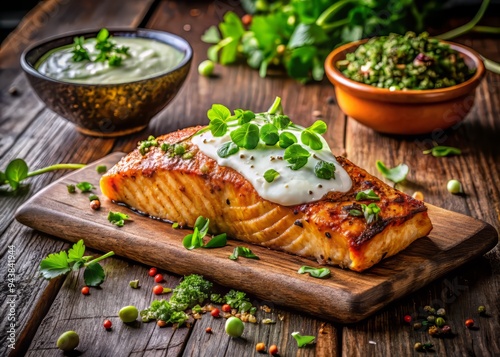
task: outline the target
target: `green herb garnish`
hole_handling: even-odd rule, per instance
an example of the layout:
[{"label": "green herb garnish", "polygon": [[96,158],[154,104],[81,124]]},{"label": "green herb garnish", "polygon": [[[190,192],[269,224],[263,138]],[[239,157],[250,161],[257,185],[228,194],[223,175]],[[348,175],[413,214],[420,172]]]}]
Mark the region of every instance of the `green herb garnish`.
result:
[{"label": "green herb garnish", "polygon": [[356,194],[356,199],[357,201],[364,200],[380,200],[380,198],[372,189],[368,189],[368,190],[361,191]]},{"label": "green herb garnish", "polygon": [[95,189],[95,188],[91,183],[84,181],[77,183],[76,186],[82,193],[89,192],[93,189]]},{"label": "green herb garnish", "polygon": [[98,165],[96,168],[96,172],[100,174],[102,174],[106,172],[107,170],[107,166],[105,165]]},{"label": "green herb garnish", "polygon": [[432,156],[437,157],[444,157],[452,155],[461,155],[462,151],[458,148],[446,146],[441,146],[437,145],[432,148],[427,150],[423,150],[423,154],[432,154]]},{"label": "green herb garnish", "polygon": [[125,223],[125,221],[129,219],[129,216],[126,214],[119,212],[117,212],[109,211],[108,216],[108,221],[115,225],[119,227],[123,227]]},{"label": "green herb garnish", "polygon": [[245,312],[249,312],[252,308],[252,304],[250,300],[246,295],[246,293],[239,291],[234,290],[230,290],[221,300],[230,305],[232,309],[237,309],[239,313]]},{"label": "green herb garnish", "polygon": [[73,184],[68,184],[67,187],[68,193],[72,194],[76,192],[76,186]]},{"label": "green herb garnish", "polygon": [[[21,182],[27,178],[39,175],[45,173],[57,170],[75,169],[79,169],[87,165],[81,164],[57,164],[46,167],[33,171],[29,172],[28,165],[23,159],[18,158],[9,162],[4,172],[0,170],[0,186],[9,185],[14,191],[18,189]],[[68,190],[72,190],[69,187]]]},{"label": "green herb garnish", "polygon": [[183,244],[186,249],[190,250],[198,248],[207,248],[207,249],[224,247],[227,243],[227,237],[225,232],[221,234],[213,237],[205,245],[203,238],[207,235],[209,227],[210,220],[202,216],[199,216],[196,221],[194,227],[193,233],[186,235],[183,240]]},{"label": "green herb garnish", "polygon": [[[139,146],[138,147],[139,151],[143,156],[148,152],[149,152],[151,147],[157,147],[158,145],[158,143],[155,137],[151,135],[150,135],[147,140],[146,140],[139,142]],[[163,146],[162,149],[163,151]]]},{"label": "green herb garnish", "polygon": [[[217,151],[219,157],[226,158],[237,153],[242,148],[249,150],[257,149],[263,150],[267,147],[279,147],[285,150],[282,158],[288,162],[291,170],[298,170],[305,166],[312,155],[306,146],[315,151],[323,149],[323,142],[320,135],[326,132],[327,126],[325,122],[318,120],[309,127],[302,129],[291,122],[289,117],[282,114],[281,98],[277,97],[267,112],[261,113],[254,113],[248,110],[235,109],[233,116],[228,108],[220,104],[215,104],[206,112],[210,122],[207,128],[199,130],[198,135],[209,129],[214,137],[220,137],[226,135],[229,130],[231,140],[222,144]],[[335,178],[335,167],[333,163],[323,161],[313,155],[318,162],[314,168],[314,172],[318,178],[328,179]],[[270,183],[277,177],[274,170],[268,170],[264,177]],[[295,134],[286,130],[291,127],[300,133],[300,144]],[[263,123],[261,127],[252,122],[256,119]]]},{"label": "green herb garnish", "polygon": [[279,172],[273,169],[268,169],[264,174],[264,176],[263,176],[266,181],[270,183],[274,181],[276,178],[280,176]]},{"label": "green herb garnish", "polygon": [[115,254],[113,251],[109,252],[102,256],[94,259],[90,256],[84,256],[85,248],[83,240],[79,240],[67,252],[65,251],[50,254],[40,262],[40,271],[42,276],[47,279],[51,279],[68,273],[73,270],[78,270],[85,267],[84,276],[85,285],[90,286],[99,286],[105,279],[105,274],[103,268],[98,262]]},{"label": "green herb garnish", "polygon": [[380,207],[374,203],[370,203],[369,205],[361,204],[360,205],[356,204],[348,211],[349,215],[356,217],[364,217],[366,220],[367,224],[371,224],[379,219],[379,214],[381,211]]},{"label": "green herb garnish", "polygon": [[156,300],[151,303],[150,307],[139,312],[143,322],[148,322],[152,320],[159,320],[180,326],[184,324],[190,317],[184,311],[189,308],[192,308],[203,303],[208,298],[213,285],[208,281],[199,275],[194,274],[185,277],[181,283],[174,289],[170,300]]},{"label": "green herb garnish", "polygon": [[99,197],[97,195],[93,194],[89,195],[89,201],[98,200],[99,200]]},{"label": "green herb garnish", "polygon": [[376,162],[376,166],[379,172],[385,177],[391,181],[395,183],[398,183],[404,181],[409,171],[409,167],[405,164],[401,164],[393,168],[387,168],[382,161],[379,160]]},{"label": "green herb garnish", "polygon": [[240,257],[242,257],[250,259],[261,259],[256,255],[248,248],[242,246],[238,246],[234,248],[233,253],[228,258],[232,260],[236,260]]},{"label": "green herb garnish", "polygon": [[329,269],[327,268],[316,268],[308,266],[302,266],[298,271],[299,274],[302,274],[309,273],[310,276],[317,278],[325,278],[329,277],[331,273]]},{"label": "green herb garnish", "polygon": [[76,62],[80,62],[86,60],[93,62],[107,62],[111,66],[120,66],[123,60],[129,56],[128,52],[129,48],[125,46],[118,47],[115,42],[113,42],[108,30],[104,28],[99,31],[96,37],[96,43],[95,48],[100,51],[95,58],[92,59],[88,51],[84,46],[85,39],[83,36],[74,38],[74,43],[72,51],[73,55],[72,59]]},{"label": "green herb garnish", "polygon": [[299,332],[294,332],[290,334],[292,335],[292,336],[296,341],[297,343],[299,348],[301,348],[309,344],[313,343],[316,337],[314,336],[301,335]]}]

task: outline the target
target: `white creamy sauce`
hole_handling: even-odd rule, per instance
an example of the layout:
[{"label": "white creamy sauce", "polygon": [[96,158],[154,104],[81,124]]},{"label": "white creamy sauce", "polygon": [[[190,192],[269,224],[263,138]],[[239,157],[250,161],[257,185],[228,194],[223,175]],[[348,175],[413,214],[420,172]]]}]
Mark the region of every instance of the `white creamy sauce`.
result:
[{"label": "white creamy sauce", "polygon": [[[141,38],[113,37],[112,41],[119,47],[124,46],[129,47],[129,56],[124,59],[119,66],[110,66],[108,62],[94,62],[86,60],[76,62],[72,59],[73,55],[72,51],[73,45],[64,46],[51,51],[44,55],[37,67],[39,72],[51,78],[67,82],[93,84],[115,84],[129,82],[149,78],[164,73],[178,65],[185,56],[182,52],[171,46],[151,39]],[[87,39],[84,46],[89,53],[91,58],[95,58],[100,51],[95,49],[96,39]]]},{"label": "white creamy sauce", "polygon": [[[303,147],[311,153],[307,164],[299,170],[292,170],[289,163],[283,159],[284,150],[277,145],[269,147],[260,141],[256,149],[250,150],[240,148],[237,153],[226,158],[220,158],[216,151],[225,143],[231,141],[230,132],[233,128],[229,128],[228,132],[223,137],[214,137],[210,131],[195,135],[191,140],[204,154],[213,159],[221,166],[229,167],[237,171],[251,183],[261,197],[272,202],[286,206],[296,205],[320,200],[325,194],[331,191],[346,192],[351,188],[352,182],[348,174],[337,161],[323,137],[320,138],[324,147],[320,150],[313,150],[304,145]],[[329,180],[318,178],[313,171],[318,159],[335,164],[335,177]],[[264,179],[264,173],[270,169],[276,170],[280,175],[271,184]],[[299,144],[301,131],[293,128],[283,130],[295,135]],[[261,127],[265,122],[256,118],[252,123]]]}]

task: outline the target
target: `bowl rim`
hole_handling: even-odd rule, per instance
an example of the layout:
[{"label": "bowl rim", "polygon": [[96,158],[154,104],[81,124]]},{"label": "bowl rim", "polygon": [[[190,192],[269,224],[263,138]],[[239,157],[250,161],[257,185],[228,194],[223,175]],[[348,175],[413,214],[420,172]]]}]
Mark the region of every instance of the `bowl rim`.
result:
[{"label": "bowl rim", "polygon": [[[71,85],[82,87],[90,87],[94,86],[105,87],[114,87],[123,85],[134,84],[163,77],[180,69],[186,65],[192,60],[193,54],[193,50],[189,42],[181,36],[165,31],[143,28],[106,27],[110,34],[114,36],[120,37],[119,34],[135,34],[135,37],[146,38],[164,43],[182,51],[185,55],[179,64],[172,68],[153,76],[141,79],[119,83],[86,83],[70,82],[52,78],[40,73],[26,58],[30,52],[37,48],[55,41],[67,38],[72,38],[76,36],[84,36],[85,38],[97,35],[102,28],[91,28],[67,32],[57,35],[45,38],[34,43],[27,47],[22,53],[20,59],[20,65],[25,72],[41,79],[60,84]],[[178,44],[182,44],[184,47],[177,47],[173,44],[165,42],[153,37],[141,36],[139,35],[149,33],[157,34],[168,37]],[[48,52],[44,52],[41,57]]]},{"label": "bowl rim", "polygon": [[367,38],[342,45],[330,52],[325,61],[325,71],[327,76],[334,85],[338,85],[344,89],[362,96],[368,99],[374,99],[391,102],[435,102],[455,98],[462,95],[466,95],[477,86],[485,74],[486,70],[480,55],[472,49],[464,45],[448,41],[440,40],[440,42],[447,44],[462,55],[467,57],[474,63],[476,70],[475,74],[466,81],[453,86],[435,89],[424,89],[398,90],[392,91],[387,88],[381,88],[355,81],[347,77],[336,67],[335,63],[345,57],[345,53],[353,52],[357,48],[371,39]]}]

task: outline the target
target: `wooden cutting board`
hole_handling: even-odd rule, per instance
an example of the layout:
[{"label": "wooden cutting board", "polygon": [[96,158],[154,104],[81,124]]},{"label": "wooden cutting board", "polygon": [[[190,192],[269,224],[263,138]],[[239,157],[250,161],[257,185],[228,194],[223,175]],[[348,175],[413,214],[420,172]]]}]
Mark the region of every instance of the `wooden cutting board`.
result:
[{"label": "wooden cutting board", "polygon": [[[265,248],[231,240],[225,248],[185,250],[181,240],[190,230],[172,230],[171,225],[139,215],[126,208],[114,204],[102,195],[98,187],[100,176],[95,169],[97,165],[106,165],[109,169],[125,154],[114,153],[55,182],[38,193],[23,205],[16,213],[17,220],[25,225],[72,242],[83,238],[86,246],[105,252],[112,250],[118,255],[182,275],[196,273],[222,285],[248,292],[263,300],[343,323],[350,323],[362,320],[393,301],[418,289],[466,262],[492,249],[498,242],[497,232],[491,225],[476,219],[429,205],[429,212],[434,228],[429,236],[418,240],[402,252],[385,260],[362,274],[333,267],[331,277],[327,279],[318,279],[296,273],[301,265],[318,266],[317,262]],[[101,209],[97,211],[90,210],[88,194],[79,193],[69,194],[65,185],[88,181],[96,186],[94,193],[101,198]],[[227,259],[236,245],[248,246],[261,260],[254,260],[241,258],[236,261]],[[131,219],[121,228],[112,225],[106,218],[110,210],[128,213]]]}]

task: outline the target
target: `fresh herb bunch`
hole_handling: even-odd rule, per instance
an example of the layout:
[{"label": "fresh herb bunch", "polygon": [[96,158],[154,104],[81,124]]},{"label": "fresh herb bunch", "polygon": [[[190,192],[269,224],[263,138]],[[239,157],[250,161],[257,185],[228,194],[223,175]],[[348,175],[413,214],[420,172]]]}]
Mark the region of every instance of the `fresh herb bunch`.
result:
[{"label": "fresh herb bunch", "polygon": [[96,42],[95,48],[99,51],[96,57],[91,58],[88,50],[84,47],[85,39],[83,36],[74,38],[74,43],[72,51],[73,55],[72,59],[76,62],[80,62],[86,60],[93,62],[106,62],[111,66],[120,66],[123,60],[129,56],[129,48],[126,46],[119,46],[113,41],[107,29],[103,28],[99,32],[95,38]]},{"label": "fresh herb bunch", "polygon": [[98,262],[115,254],[113,251],[109,252],[102,256],[94,259],[90,256],[84,256],[85,250],[85,246],[83,240],[80,240],[67,251],[62,251],[50,254],[40,262],[40,272],[43,277],[47,279],[51,279],[68,273],[71,271],[76,271],[81,268],[85,268],[84,273],[84,281],[87,286],[99,286],[105,279],[105,273],[102,267]]},{"label": "fresh herb bunch", "polygon": [[4,172],[0,170],[0,187],[4,185],[9,185],[13,191],[19,189],[21,182],[27,178],[42,174],[48,172],[58,170],[75,169],[79,169],[87,166],[83,164],[74,164],[70,163],[66,164],[57,164],[33,171],[29,172],[28,164],[22,159],[18,158],[9,162]]},{"label": "fresh herb bunch", "polygon": [[392,33],[403,33],[408,30],[423,31],[425,18],[440,7],[440,1],[427,1],[423,6],[419,7],[416,0],[401,1],[395,0],[342,0],[338,1],[328,0],[307,1],[299,0],[269,1],[261,0],[247,0],[242,3],[247,12],[254,14],[250,26],[246,29],[239,17],[233,12],[227,12],[218,27],[211,26],[202,37],[203,41],[214,44],[209,49],[207,55],[210,60],[226,65],[237,61],[240,57],[244,57],[250,67],[259,69],[260,77],[265,77],[270,66],[284,67],[289,76],[301,82],[313,80],[320,81],[324,75],[323,63],[327,55],[332,49],[341,44],[367,37],[385,35]]},{"label": "fresh herb bunch", "polygon": [[413,89],[422,90],[449,87],[466,81],[475,73],[475,69],[469,69],[460,55],[447,44],[443,43],[437,39],[430,38],[427,32],[417,35],[413,32],[408,32],[404,35],[392,34],[388,36],[375,37],[360,46],[352,53],[348,53],[345,60],[341,60],[336,63],[337,68],[347,77],[355,81],[371,85],[376,87],[397,90]]},{"label": "fresh herb bunch", "polygon": [[[317,160],[314,170],[315,175],[319,178],[328,180],[335,179],[335,167],[333,163],[322,161],[305,148],[309,147],[313,152],[323,149],[323,144],[320,135],[326,132],[327,126],[324,121],[318,120],[307,128],[303,128],[293,123],[288,116],[284,115],[281,103],[281,98],[277,97],[268,111],[263,113],[255,113],[248,110],[238,109],[234,110],[234,114],[226,107],[220,104],[213,104],[212,108],[208,110],[207,115],[210,122],[207,128],[197,132],[200,134],[209,129],[214,137],[225,136],[229,130],[231,140],[222,145],[217,152],[220,157],[225,158],[235,154],[242,148],[249,150],[257,149],[258,145],[270,147],[276,146],[284,149],[283,159],[289,163],[292,170],[298,170],[305,166],[311,157]],[[264,178],[269,182],[273,182],[279,174],[271,169],[264,173]],[[300,143],[291,131],[292,129],[300,134]]]}]

